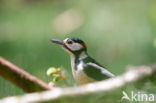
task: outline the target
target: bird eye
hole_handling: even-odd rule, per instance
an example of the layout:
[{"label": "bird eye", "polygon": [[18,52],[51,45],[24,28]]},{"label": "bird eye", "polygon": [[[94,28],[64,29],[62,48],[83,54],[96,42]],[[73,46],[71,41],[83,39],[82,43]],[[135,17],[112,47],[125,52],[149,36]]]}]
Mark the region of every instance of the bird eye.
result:
[{"label": "bird eye", "polygon": [[70,41],[67,41],[68,44],[72,44],[74,42]]}]

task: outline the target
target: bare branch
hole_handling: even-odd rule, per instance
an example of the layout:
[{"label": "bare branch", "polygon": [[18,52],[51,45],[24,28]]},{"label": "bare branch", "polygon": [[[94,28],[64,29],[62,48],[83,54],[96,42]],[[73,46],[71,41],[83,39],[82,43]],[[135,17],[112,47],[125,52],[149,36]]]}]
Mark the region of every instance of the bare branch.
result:
[{"label": "bare branch", "polygon": [[97,93],[104,92],[102,93],[110,92],[113,90],[115,90],[123,87],[129,83],[135,82],[149,76],[154,75],[156,74],[156,66],[150,67],[143,66],[139,67],[130,67],[130,68],[127,72],[120,76],[99,82],[89,84],[77,87],[65,88],[56,88],[52,90],[38,93],[27,94],[22,96],[11,97],[5,98],[1,100],[0,99],[0,103],[33,103],[40,102],[51,101],[58,100],[62,98],[73,97],[73,96],[75,97],[87,95]]},{"label": "bare branch", "polygon": [[34,92],[38,91],[47,90],[51,89],[51,88],[48,84],[33,76],[22,69],[16,66],[8,61],[1,57],[0,58],[0,76],[16,85],[17,86],[22,89],[26,92]]}]

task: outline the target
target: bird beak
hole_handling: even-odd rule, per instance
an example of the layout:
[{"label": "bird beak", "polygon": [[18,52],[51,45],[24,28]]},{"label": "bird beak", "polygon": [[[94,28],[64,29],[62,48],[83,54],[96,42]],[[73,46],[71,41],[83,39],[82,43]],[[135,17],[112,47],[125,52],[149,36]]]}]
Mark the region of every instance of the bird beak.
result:
[{"label": "bird beak", "polygon": [[65,43],[61,40],[49,40],[52,42],[56,44],[63,45]]}]

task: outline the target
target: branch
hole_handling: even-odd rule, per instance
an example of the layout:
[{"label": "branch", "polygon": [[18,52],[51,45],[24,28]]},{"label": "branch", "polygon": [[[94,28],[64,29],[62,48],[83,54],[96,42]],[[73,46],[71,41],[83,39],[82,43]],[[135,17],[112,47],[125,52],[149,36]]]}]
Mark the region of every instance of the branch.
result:
[{"label": "branch", "polygon": [[52,89],[51,88],[49,85],[35,77],[28,73],[22,69],[16,66],[8,61],[1,57],[0,58],[0,76],[16,85],[17,86],[22,89],[26,92],[34,92],[39,91]]},{"label": "branch", "polygon": [[23,103],[45,102],[50,101],[59,100],[62,98],[67,98],[71,97],[77,99],[75,98],[82,97],[85,95],[90,95],[90,94],[111,92],[112,90],[116,90],[125,86],[129,83],[132,83],[142,79],[149,76],[154,75],[156,74],[156,66],[150,67],[142,66],[140,67],[132,67],[128,68],[131,69],[122,75],[114,78],[113,78],[99,82],[88,84],[83,86],[67,88],[56,88],[52,90],[38,93],[27,94],[22,96],[18,96],[5,98],[1,100],[0,99],[0,103],[21,103],[25,102]]}]

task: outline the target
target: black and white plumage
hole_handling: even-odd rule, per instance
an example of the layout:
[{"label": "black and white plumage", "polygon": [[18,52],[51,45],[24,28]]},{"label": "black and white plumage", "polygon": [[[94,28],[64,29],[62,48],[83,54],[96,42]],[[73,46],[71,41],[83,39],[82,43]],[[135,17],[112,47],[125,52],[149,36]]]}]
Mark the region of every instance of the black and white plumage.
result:
[{"label": "black and white plumage", "polygon": [[77,38],[68,38],[62,41],[58,40],[52,40],[53,43],[59,44],[70,54],[71,58],[71,64],[73,76],[76,81],[79,85],[86,84],[92,82],[99,81],[113,77],[114,77],[114,74],[113,74],[106,69],[106,68],[102,66],[93,59],[87,54],[87,48],[85,43],[81,40]]}]

